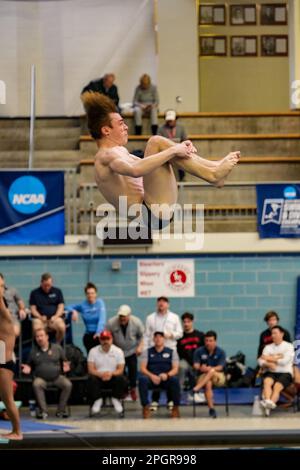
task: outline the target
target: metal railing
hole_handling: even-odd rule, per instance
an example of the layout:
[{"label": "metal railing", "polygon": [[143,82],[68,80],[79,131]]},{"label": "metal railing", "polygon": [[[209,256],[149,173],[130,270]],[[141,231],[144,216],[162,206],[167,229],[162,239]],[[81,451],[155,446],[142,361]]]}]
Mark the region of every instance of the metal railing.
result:
[{"label": "metal railing", "polygon": [[30,123],[29,146],[29,152],[28,169],[31,170],[33,166],[34,154],[34,141],[35,119],[35,110],[36,106],[35,102],[36,94],[36,80],[35,65],[31,65],[31,86],[30,109]]},{"label": "metal railing", "polygon": [[[80,219],[89,220],[89,216],[91,209],[96,210],[97,206],[96,200],[102,200],[98,203],[105,202],[101,195],[99,197],[99,190],[96,183],[82,183],[80,186],[80,193],[79,191],[80,198],[79,203],[80,215]],[[216,191],[216,199],[218,194],[222,194],[220,190],[207,183],[189,182],[177,182],[178,190],[178,201],[180,204],[189,203],[187,199],[187,190],[201,191],[205,191],[213,189]],[[257,184],[270,184],[270,182],[253,182],[231,182],[226,184],[221,191],[225,191],[235,189],[243,191],[247,189],[251,190],[251,197],[255,202],[255,188]],[[218,205],[222,208],[223,203],[219,201],[212,204]],[[241,205],[239,199],[236,203],[237,210]],[[199,199],[198,203],[204,203],[201,200],[201,193],[199,193]],[[282,184],[291,184],[293,183],[283,181]]]},{"label": "metal railing", "polygon": [[[245,182],[227,182],[221,191],[217,188],[213,188],[210,184],[203,182],[178,182],[178,203],[183,206],[184,203],[193,204],[204,204],[204,216],[206,221],[244,221],[255,220],[257,215],[256,200],[256,186],[259,184],[270,184],[270,181],[262,181],[258,182],[250,181]],[[79,190],[79,197],[78,206],[79,216],[78,220],[86,225],[80,228],[86,233],[92,234],[95,228],[92,224],[96,223],[95,215],[98,205],[106,202],[100,193],[96,183],[81,183]],[[205,202],[205,191],[212,190],[216,192],[216,196],[212,198],[213,202]],[[224,202],[224,193],[233,190],[237,190],[233,197],[228,198],[234,202],[228,203]],[[282,181],[274,183],[287,184],[295,184],[295,181]],[[242,191],[247,192],[242,199]],[[195,191],[195,195],[191,195],[191,191]],[[196,201],[191,203],[191,199]],[[244,198],[244,202],[240,201]]]}]

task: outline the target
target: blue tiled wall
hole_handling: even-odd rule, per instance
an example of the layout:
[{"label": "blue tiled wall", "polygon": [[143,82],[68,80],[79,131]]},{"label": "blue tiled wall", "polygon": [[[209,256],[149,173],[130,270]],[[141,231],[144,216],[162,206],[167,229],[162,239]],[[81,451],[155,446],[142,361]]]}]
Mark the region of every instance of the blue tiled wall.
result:
[{"label": "blue tiled wall", "polygon": [[[202,256],[195,258],[196,276],[196,298],[171,298],[171,310],[179,314],[187,310],[195,314],[197,327],[202,330],[215,329],[219,336],[219,345],[225,349],[228,356],[242,350],[246,355],[248,365],[254,367],[259,334],[265,327],[263,316],[267,310],[274,309],[280,314],[281,324],[293,333],[294,327],[296,296],[296,281],[300,271],[300,257],[296,256]],[[17,287],[24,299],[28,299],[30,290],[38,286],[41,272],[51,271],[56,285],[62,288],[66,303],[72,303],[83,299],[83,287],[87,281],[89,259],[68,258],[34,259],[0,259],[0,271],[6,275],[7,284]],[[131,305],[135,314],[144,320],[147,314],[155,309],[155,299],[139,299],[135,296],[137,291],[136,258],[118,258],[122,263],[122,270],[114,273],[111,269],[112,258],[98,258],[93,261],[91,279],[99,288],[101,297],[105,300],[109,316],[113,315],[120,304],[127,303]],[[74,342],[82,347],[81,339],[84,327],[81,323],[74,325]]]}]

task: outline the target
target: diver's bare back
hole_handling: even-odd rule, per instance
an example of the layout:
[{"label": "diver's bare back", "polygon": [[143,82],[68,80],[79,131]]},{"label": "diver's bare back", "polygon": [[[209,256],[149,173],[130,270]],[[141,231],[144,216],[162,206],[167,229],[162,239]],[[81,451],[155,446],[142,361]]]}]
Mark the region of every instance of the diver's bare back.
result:
[{"label": "diver's bare back", "polygon": [[112,160],[117,157],[121,157],[123,161],[128,161],[128,163],[141,160],[138,157],[131,155],[125,147],[121,146],[117,146],[109,148],[99,149],[95,157],[95,179],[99,189],[102,194],[107,201],[117,208],[119,205],[119,196],[127,196],[127,200],[128,206],[137,203],[142,203],[144,196],[143,177],[135,177],[121,175],[111,169],[109,165]]}]

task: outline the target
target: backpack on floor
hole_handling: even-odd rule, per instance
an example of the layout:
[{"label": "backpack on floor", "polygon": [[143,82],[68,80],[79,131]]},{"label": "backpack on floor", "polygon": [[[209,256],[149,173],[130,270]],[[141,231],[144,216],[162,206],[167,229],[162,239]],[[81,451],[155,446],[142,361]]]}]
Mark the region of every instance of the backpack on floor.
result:
[{"label": "backpack on floor", "polygon": [[237,354],[226,359],[226,373],[227,379],[229,386],[233,386],[232,383],[236,384],[237,380],[238,381],[245,375],[247,368],[245,365],[245,355],[240,351],[238,351]]}]

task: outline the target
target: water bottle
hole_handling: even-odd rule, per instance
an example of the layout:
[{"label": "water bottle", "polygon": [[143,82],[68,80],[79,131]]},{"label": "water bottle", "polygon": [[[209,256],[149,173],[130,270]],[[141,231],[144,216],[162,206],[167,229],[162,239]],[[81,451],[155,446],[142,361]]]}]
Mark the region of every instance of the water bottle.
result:
[{"label": "water bottle", "polygon": [[262,416],[264,414],[262,409],[260,405],[260,399],[258,395],[257,394],[254,398],[254,400],[252,410],[252,415],[255,416]]},{"label": "water bottle", "polygon": [[29,400],[29,408],[31,417],[36,417],[36,401],[34,400]]}]

